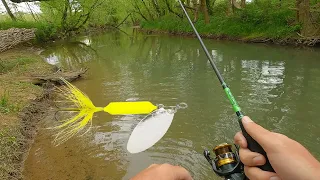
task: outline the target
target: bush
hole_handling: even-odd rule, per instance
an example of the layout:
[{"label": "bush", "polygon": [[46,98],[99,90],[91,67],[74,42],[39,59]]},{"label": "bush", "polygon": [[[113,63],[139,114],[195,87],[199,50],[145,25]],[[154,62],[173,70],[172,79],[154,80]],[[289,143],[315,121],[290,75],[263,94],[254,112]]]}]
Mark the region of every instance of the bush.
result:
[{"label": "bush", "polygon": [[54,39],[57,35],[58,29],[58,27],[53,24],[49,23],[39,23],[36,28],[37,28],[36,35],[37,41],[42,42],[43,42]]},{"label": "bush", "polygon": [[[301,28],[299,24],[294,24],[295,18],[295,12],[287,8],[280,8],[278,1],[259,1],[259,4],[253,3],[247,4],[246,8],[234,11],[232,15],[227,16],[226,12],[227,4],[223,2],[216,4],[213,10],[213,14],[210,18],[210,23],[206,25],[201,15],[199,19],[195,24],[200,34],[208,34],[221,36],[238,37],[248,37],[255,38],[259,37],[264,38],[279,38],[293,36]],[[171,32],[193,32],[186,18],[182,20],[173,15],[170,14],[154,21],[145,21],[141,24],[143,28],[148,29],[165,30]]]}]

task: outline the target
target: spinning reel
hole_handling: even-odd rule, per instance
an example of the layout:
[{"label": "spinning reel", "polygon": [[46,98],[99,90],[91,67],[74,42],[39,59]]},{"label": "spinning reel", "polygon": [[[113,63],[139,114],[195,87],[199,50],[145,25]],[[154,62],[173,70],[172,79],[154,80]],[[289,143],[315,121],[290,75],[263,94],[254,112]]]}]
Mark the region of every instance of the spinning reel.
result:
[{"label": "spinning reel", "polygon": [[238,148],[235,144],[235,152],[232,151],[232,145],[225,143],[224,143],[217,146],[212,150],[215,154],[215,158],[213,160],[210,155],[210,152],[207,150],[204,151],[204,155],[205,157],[212,167],[213,170],[218,176],[223,177],[227,180],[243,180],[247,179],[245,175],[244,174],[244,167],[240,160],[239,154],[238,152]]}]

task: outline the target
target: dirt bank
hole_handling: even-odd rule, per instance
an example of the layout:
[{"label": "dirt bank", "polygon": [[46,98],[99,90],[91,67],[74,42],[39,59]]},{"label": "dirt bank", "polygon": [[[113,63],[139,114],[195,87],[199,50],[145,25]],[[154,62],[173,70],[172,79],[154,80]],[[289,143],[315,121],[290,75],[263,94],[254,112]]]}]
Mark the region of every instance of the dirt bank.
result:
[{"label": "dirt bank", "polygon": [[37,132],[37,123],[54,111],[52,111],[52,99],[50,95],[52,86],[49,81],[58,82],[56,77],[72,75],[70,80],[74,80],[81,76],[85,71],[83,70],[78,72],[68,73],[57,72],[54,67],[44,62],[40,56],[38,55],[39,49],[32,47],[15,47],[17,48],[1,53],[0,56],[0,140],[0,179],[4,180],[9,179],[22,179],[23,164],[35,137]]},{"label": "dirt bank", "polygon": [[[320,37],[301,37],[297,35],[297,37],[279,38],[274,38],[254,37],[233,37],[222,35],[205,34],[201,34],[201,37],[209,39],[224,40],[228,40],[244,42],[249,43],[265,43],[283,45],[305,46],[315,47],[316,46],[320,46]],[[196,35],[192,32],[176,32],[172,31],[156,30],[145,29],[141,28],[140,31],[145,32],[149,34],[155,33],[156,34],[167,34],[177,36],[192,37],[196,37]]]}]

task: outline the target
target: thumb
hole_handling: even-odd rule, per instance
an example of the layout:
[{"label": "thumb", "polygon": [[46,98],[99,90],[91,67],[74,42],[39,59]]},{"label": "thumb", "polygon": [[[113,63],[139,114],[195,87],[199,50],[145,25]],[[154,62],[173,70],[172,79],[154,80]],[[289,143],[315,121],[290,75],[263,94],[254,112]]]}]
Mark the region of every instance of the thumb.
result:
[{"label": "thumb", "polygon": [[242,119],[242,123],[245,129],[249,135],[261,145],[263,149],[267,150],[269,146],[270,148],[270,143],[272,139],[272,133],[268,130],[257,124],[251,120],[248,116],[244,116]]}]

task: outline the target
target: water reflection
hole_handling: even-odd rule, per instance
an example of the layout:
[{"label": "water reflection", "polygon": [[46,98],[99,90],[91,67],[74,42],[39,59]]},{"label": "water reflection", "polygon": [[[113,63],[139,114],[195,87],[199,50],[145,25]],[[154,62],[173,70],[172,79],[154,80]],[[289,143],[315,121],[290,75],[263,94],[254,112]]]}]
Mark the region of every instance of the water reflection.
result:
[{"label": "water reflection", "polygon": [[49,47],[44,51],[41,54],[44,58],[49,64],[54,65],[60,68],[60,69],[69,70],[75,70],[80,68],[84,66],[84,63],[97,58],[97,53],[95,49],[91,47],[91,39],[88,37],[83,37],[81,39],[67,43],[62,43],[64,42],[57,43],[53,46]]},{"label": "water reflection", "polygon": [[242,74],[245,74],[246,77],[241,80],[252,88],[253,92],[250,93],[250,99],[248,99],[249,102],[255,104],[272,104],[272,98],[275,98],[279,95],[275,94],[272,94],[272,90],[276,88],[283,83],[284,77],[285,63],[280,61],[280,62],[271,63],[267,61],[263,61],[263,62],[255,60],[242,60],[241,64],[242,66]]},{"label": "water reflection", "polygon": [[[163,139],[150,149],[145,152],[133,155],[126,152],[126,143],[133,128],[142,116],[125,116],[115,117],[105,114],[97,114],[93,122],[96,130],[86,136],[87,140],[77,139],[69,141],[65,146],[65,150],[71,150],[79,144],[83,145],[82,154],[90,154],[83,160],[100,159],[93,163],[85,165],[94,169],[103,169],[109,172],[98,171],[93,177],[97,179],[127,179],[153,163],[171,163],[184,166],[192,173],[195,179],[220,179],[214,175],[202,154],[203,148],[210,148],[223,142],[232,142],[233,136],[239,129],[236,118],[206,57],[200,48],[197,39],[160,36],[148,36],[140,34],[130,37],[120,32],[113,32],[108,34],[90,37],[88,41],[79,41],[87,44],[74,46],[67,43],[48,50],[47,57],[52,54],[51,63],[59,62],[67,67],[75,62],[86,62],[90,70],[87,79],[74,83],[88,95],[97,106],[104,105],[111,101],[142,100],[148,100],[156,104],[174,105],[183,101],[189,105],[188,109],[177,113],[171,127]],[[242,44],[209,40],[205,40],[210,52],[245,113],[250,115],[255,121],[272,130],[283,133],[297,140],[309,148],[316,156],[320,157],[318,150],[320,146],[318,117],[317,112],[320,88],[320,72],[319,51],[314,51],[275,47],[262,45]],[[40,146],[50,138],[48,133],[38,138],[26,162],[33,165],[26,166],[29,177],[36,177],[29,174],[36,174],[38,165],[45,167],[44,159],[31,157]],[[63,163],[71,158],[65,152],[56,150],[55,153],[65,155],[63,160],[59,159]],[[53,169],[60,179],[66,178],[63,172]],[[82,166],[74,166],[73,169],[81,170]],[[88,45],[97,52],[88,50]],[[47,160],[52,158],[54,163],[54,157],[46,156]],[[69,59],[70,63],[61,63],[68,62],[61,59]],[[93,53],[86,54],[83,49]],[[73,163],[81,163],[75,159]],[[48,142],[45,146],[51,147]],[[66,55],[69,51],[74,52]]]}]

